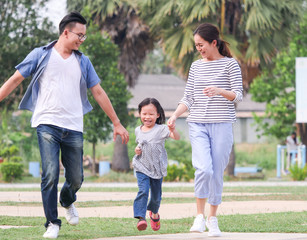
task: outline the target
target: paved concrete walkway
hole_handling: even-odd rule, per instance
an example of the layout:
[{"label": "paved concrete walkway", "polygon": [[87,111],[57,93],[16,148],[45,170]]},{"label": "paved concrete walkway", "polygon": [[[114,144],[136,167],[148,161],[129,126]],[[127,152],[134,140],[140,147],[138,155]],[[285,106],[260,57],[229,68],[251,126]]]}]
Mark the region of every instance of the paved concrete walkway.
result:
[{"label": "paved concrete walkway", "polygon": [[[243,214],[270,213],[277,212],[289,212],[287,211],[296,212],[307,211],[307,201],[235,201],[233,202],[223,202],[219,208],[218,214],[222,215]],[[111,207],[92,207],[78,208],[78,210],[80,217],[104,217],[126,218],[133,217],[133,206],[113,206]],[[162,219],[177,219],[181,218],[194,217],[196,213],[196,207],[195,203],[180,203],[176,204],[162,204],[159,211]],[[43,207],[41,206],[34,207],[30,206],[0,206],[0,216],[26,216],[37,217],[44,216]],[[64,217],[65,213],[63,207],[58,207],[59,217]],[[206,216],[208,213],[208,206],[206,209]]]},{"label": "paved concrete walkway", "polygon": [[220,240],[307,240],[307,234],[282,233],[223,233],[222,237],[208,237],[206,233],[185,233],[183,234],[168,234],[158,235],[136,236],[127,237],[105,238],[100,238],[95,240],[121,240],[125,239],[146,240],[152,239],[150,240],[171,240],[169,239],[176,240],[199,240],[210,239],[215,240],[213,239]]},{"label": "paved concrete walkway", "polygon": [[[137,194],[137,191],[133,192],[77,192],[77,202],[96,201],[117,201],[130,200],[134,200]],[[10,192],[1,191],[0,198],[0,202],[10,201],[17,202],[42,202],[41,196],[41,192],[35,191],[28,192],[24,192],[20,191],[16,192],[8,191]],[[194,198],[194,192],[163,192],[163,198]],[[261,193],[239,192],[224,192],[223,196],[257,196],[272,195],[272,193]],[[274,195],[288,195],[288,193],[274,193]]]},{"label": "paved concrete walkway", "polygon": [[197,240],[202,240],[206,239],[210,240],[307,240],[307,234],[293,233],[232,233],[224,232],[221,237],[208,237],[206,232],[202,233],[194,233],[172,234],[155,235],[137,236],[124,237],[106,238],[100,238],[94,240],[121,240],[125,239],[142,240]]}]

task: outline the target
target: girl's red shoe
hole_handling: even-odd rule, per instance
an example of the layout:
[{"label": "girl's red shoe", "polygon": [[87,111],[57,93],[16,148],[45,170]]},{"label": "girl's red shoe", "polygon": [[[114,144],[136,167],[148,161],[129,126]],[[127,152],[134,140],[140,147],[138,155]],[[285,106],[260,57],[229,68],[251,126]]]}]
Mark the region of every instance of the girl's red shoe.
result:
[{"label": "girl's red shoe", "polygon": [[158,214],[158,218],[153,218],[152,216],[152,212],[150,211],[149,213],[150,217],[150,221],[152,230],[157,231],[160,229],[160,217],[158,213],[156,214]]},{"label": "girl's red shoe", "polygon": [[147,226],[147,223],[145,219],[141,218],[141,220],[140,218],[137,225],[137,229],[140,231],[146,230]]}]

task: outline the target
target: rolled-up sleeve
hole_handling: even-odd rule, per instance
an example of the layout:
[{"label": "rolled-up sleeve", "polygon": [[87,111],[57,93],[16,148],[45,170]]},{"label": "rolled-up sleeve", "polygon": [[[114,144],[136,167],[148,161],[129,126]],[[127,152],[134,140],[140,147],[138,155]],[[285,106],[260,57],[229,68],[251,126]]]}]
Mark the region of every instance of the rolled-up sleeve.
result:
[{"label": "rolled-up sleeve", "polygon": [[232,102],[241,102],[243,99],[243,94],[242,77],[241,70],[239,65],[236,60],[232,59],[232,62],[231,60],[228,67],[229,78],[231,90],[232,91],[236,94],[236,96]]},{"label": "rolled-up sleeve", "polygon": [[189,111],[194,102],[194,67],[192,63],[191,69],[190,67],[187,83],[185,89],[184,95],[182,99],[179,101],[179,105],[181,103],[187,106],[187,107]]}]

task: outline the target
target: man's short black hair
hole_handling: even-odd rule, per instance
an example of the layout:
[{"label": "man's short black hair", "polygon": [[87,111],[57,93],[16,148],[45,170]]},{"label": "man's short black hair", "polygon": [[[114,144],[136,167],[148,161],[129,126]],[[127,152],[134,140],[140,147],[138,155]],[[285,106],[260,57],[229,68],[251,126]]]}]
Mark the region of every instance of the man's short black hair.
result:
[{"label": "man's short black hair", "polygon": [[75,11],[66,15],[61,21],[59,25],[59,34],[61,35],[66,27],[68,25],[69,25],[68,27],[72,28],[74,27],[76,23],[80,23],[85,25],[88,22],[85,19],[79,12]]}]

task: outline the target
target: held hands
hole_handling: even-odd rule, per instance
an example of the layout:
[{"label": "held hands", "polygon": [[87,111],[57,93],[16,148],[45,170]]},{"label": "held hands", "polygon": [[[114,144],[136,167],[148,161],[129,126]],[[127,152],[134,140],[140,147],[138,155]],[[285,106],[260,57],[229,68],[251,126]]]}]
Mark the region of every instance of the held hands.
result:
[{"label": "held hands", "polygon": [[121,135],[120,136],[122,140],[122,144],[127,144],[129,140],[129,134],[127,130],[119,123],[119,124],[114,125],[113,134],[113,141],[115,141],[117,135]]},{"label": "held hands", "polygon": [[167,122],[167,127],[168,125],[169,129],[171,132],[174,131],[176,124],[175,123],[177,118],[175,117],[177,116],[172,115],[174,116],[171,116]]},{"label": "held hands", "polygon": [[203,92],[206,96],[211,97],[218,95],[220,95],[221,94],[223,89],[218,88],[213,86],[208,86],[210,87],[206,87],[203,91]]},{"label": "held hands", "polygon": [[[175,123],[172,125],[168,125],[169,130],[171,133],[175,131]],[[174,125],[174,126],[173,127],[173,125]]]},{"label": "held hands", "polygon": [[180,138],[180,136],[178,132],[176,131],[175,126],[176,126],[175,122],[177,118],[177,117],[173,115],[168,121],[167,123],[170,133],[170,137],[176,140],[179,140]]}]

